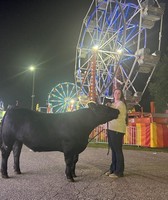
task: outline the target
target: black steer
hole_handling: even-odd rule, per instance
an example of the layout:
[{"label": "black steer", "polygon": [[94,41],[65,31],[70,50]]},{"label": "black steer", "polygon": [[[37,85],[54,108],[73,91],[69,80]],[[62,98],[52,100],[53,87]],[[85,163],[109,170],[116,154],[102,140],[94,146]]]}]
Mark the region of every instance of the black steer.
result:
[{"label": "black steer", "polygon": [[20,161],[19,161],[22,145],[23,143],[28,147],[34,151],[42,152],[47,151],[59,151],[64,153],[64,156],[66,165],[66,169],[65,171],[67,179],[73,182],[75,176],[75,167],[78,160],[78,156],[86,147],[88,143],[88,139],[89,135],[93,129],[99,125],[107,122],[118,117],[119,111],[115,109],[102,105],[98,105],[94,103],[90,103],[88,108],[83,109],[72,112],[53,114],[49,114],[37,112],[22,108],[12,108],[7,111],[2,121],[1,133],[0,138],[0,142],[2,158],[1,165],[1,173],[3,178],[8,178],[7,167],[8,157],[13,149],[14,161],[14,170],[17,174],[21,174],[20,167]]}]

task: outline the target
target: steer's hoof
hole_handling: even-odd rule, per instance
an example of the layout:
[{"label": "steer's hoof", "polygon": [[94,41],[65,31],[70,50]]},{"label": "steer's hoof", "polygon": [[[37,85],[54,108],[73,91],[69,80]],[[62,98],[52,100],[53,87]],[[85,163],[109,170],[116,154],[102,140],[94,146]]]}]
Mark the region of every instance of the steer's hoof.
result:
[{"label": "steer's hoof", "polygon": [[6,179],[10,177],[6,174],[2,174],[2,178]]},{"label": "steer's hoof", "polygon": [[76,181],[72,178],[67,178],[68,182],[74,182]]},{"label": "steer's hoof", "polygon": [[73,178],[77,177],[77,175],[76,174],[72,174]]},{"label": "steer's hoof", "polygon": [[21,171],[14,171],[15,174],[21,174]]}]

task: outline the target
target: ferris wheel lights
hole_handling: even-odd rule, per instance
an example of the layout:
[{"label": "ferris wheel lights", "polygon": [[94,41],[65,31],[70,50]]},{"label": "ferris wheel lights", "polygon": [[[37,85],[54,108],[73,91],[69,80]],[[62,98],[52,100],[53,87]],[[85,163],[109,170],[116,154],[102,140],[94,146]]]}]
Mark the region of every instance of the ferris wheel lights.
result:
[{"label": "ferris wheel lights", "polygon": [[80,103],[85,105],[88,104],[89,100],[89,97],[86,95],[81,95],[77,97],[79,98],[78,99]]},{"label": "ferris wheel lights", "polygon": [[73,100],[72,98],[70,101],[71,104],[74,104],[75,102],[74,98]]},{"label": "ferris wheel lights", "polygon": [[99,48],[99,46],[98,45],[94,45],[92,48],[93,51],[97,51]]},{"label": "ferris wheel lights", "polygon": [[117,52],[119,55],[123,53],[123,49],[118,49]]},{"label": "ferris wheel lights", "polygon": [[[101,100],[103,100],[102,96],[107,96],[111,95],[111,86],[113,86],[113,80],[115,80],[117,85],[122,86],[128,105],[130,108],[139,102],[148,84],[158,62],[160,57],[159,52],[152,52],[147,48],[148,30],[146,29],[152,29],[157,21],[160,21],[160,31],[157,30],[158,38],[155,49],[160,49],[162,35],[162,26],[163,16],[165,8],[155,0],[144,0],[130,1],[133,3],[128,3],[128,1],[102,0],[97,0],[92,3],[84,19],[79,38],[77,49],[75,71],[76,69],[76,80],[77,86],[81,86],[79,91],[83,91],[90,99],[95,97]],[[79,102],[86,103],[88,98],[79,98]],[[141,76],[145,76],[145,80],[139,85],[139,80]],[[115,71],[117,66],[119,66],[119,72]],[[123,2],[121,6],[119,2]],[[134,95],[132,91],[136,92]],[[157,29],[159,28],[157,24]]]}]

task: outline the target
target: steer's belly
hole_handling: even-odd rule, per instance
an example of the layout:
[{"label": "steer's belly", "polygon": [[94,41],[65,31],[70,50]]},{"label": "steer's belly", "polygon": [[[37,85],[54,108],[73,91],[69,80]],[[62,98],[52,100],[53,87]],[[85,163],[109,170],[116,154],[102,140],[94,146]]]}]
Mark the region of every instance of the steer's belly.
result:
[{"label": "steer's belly", "polygon": [[62,146],[61,142],[55,142],[51,141],[53,142],[48,141],[44,142],[40,141],[37,142],[31,141],[27,142],[29,141],[23,143],[29,148],[36,152],[40,152],[55,151],[61,151],[62,153]]}]

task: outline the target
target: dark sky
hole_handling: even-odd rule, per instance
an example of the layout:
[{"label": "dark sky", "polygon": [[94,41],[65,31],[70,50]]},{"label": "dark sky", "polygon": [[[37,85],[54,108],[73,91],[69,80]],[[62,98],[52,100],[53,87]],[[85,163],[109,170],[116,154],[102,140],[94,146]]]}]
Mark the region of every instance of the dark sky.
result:
[{"label": "dark sky", "polygon": [[30,65],[34,65],[38,67],[35,78],[35,98],[36,102],[40,102],[40,106],[45,106],[48,94],[53,87],[59,83],[66,82],[64,81],[74,82],[74,68],[76,47],[83,19],[90,5],[92,0],[31,0],[0,0],[0,97],[4,102],[6,107],[9,104],[15,104],[15,100],[19,100],[21,105],[30,107],[31,102],[32,80],[32,74],[30,71],[26,71]]},{"label": "dark sky", "polygon": [[[5,105],[14,104],[17,99],[22,106],[31,107],[32,77],[32,73],[28,69],[29,65],[34,65],[37,67],[35,79],[35,102],[40,104],[40,106],[45,106],[48,94],[54,86],[60,83],[68,81],[70,82],[74,82],[75,56],[76,47],[83,19],[87,12],[92,1],[93,0],[14,0],[0,0],[0,99],[4,101]],[[167,32],[164,30],[164,41],[167,41]],[[166,27],[168,22],[165,19]]]}]

